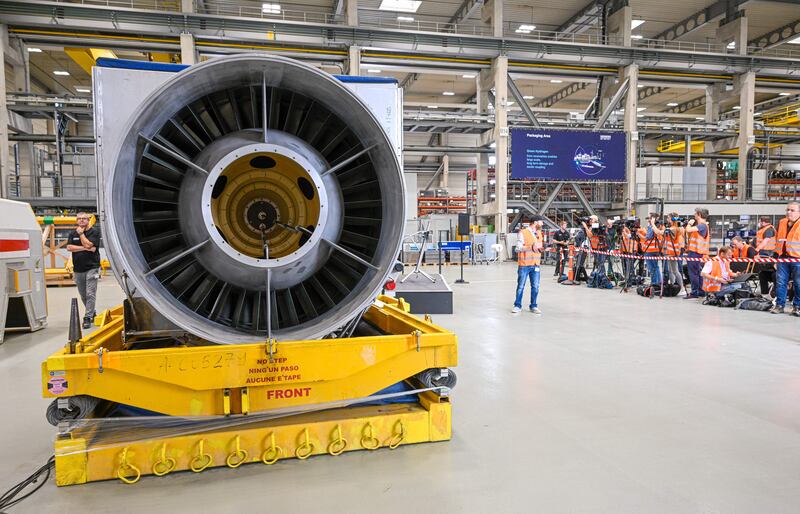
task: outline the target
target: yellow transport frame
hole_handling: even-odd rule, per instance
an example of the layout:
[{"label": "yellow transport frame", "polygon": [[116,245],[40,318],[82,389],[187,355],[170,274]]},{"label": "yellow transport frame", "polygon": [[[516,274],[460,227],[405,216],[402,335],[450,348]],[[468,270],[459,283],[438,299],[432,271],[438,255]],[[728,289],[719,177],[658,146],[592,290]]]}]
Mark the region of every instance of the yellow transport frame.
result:
[{"label": "yellow transport frame", "polygon": [[[285,408],[300,408],[365,397],[431,368],[448,368],[457,365],[457,339],[453,333],[408,313],[405,301],[381,296],[364,314],[365,319],[388,335],[317,340],[136,350],[125,348],[122,307],[104,312],[98,319],[99,328],[70,348],[66,346],[42,362],[42,389],[44,397],[55,398],[85,395],[173,416],[247,416]],[[285,458],[303,458],[324,453],[333,455],[360,449],[394,448],[402,444],[449,440],[451,431],[450,398],[430,391],[419,394],[419,403],[346,407],[248,423],[192,434],[164,435],[164,431],[140,429],[131,434],[130,441],[106,441],[102,430],[75,428],[59,436],[55,443],[57,485],[69,485],[116,478],[131,483],[148,474],[162,475],[181,470],[201,471],[212,466],[236,467],[249,461],[270,464]]]}]

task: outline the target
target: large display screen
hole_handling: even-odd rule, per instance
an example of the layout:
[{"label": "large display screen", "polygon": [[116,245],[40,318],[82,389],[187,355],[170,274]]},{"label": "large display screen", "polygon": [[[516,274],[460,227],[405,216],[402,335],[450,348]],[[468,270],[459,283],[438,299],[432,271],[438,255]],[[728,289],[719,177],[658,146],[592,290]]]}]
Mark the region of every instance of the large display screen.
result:
[{"label": "large display screen", "polygon": [[625,169],[627,146],[625,132],[568,131],[564,130],[526,129],[511,129],[511,178],[517,180],[534,179],[576,181],[625,181]]}]

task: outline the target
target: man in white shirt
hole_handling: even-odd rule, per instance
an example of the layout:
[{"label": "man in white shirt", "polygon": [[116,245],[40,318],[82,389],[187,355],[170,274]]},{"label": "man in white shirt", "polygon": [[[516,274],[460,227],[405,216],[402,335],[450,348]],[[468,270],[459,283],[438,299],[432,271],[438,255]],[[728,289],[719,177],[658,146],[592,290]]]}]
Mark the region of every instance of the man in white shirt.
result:
[{"label": "man in white shirt", "polygon": [[734,278],[740,275],[740,273],[732,272],[728,261],[732,256],[732,248],[724,246],[719,249],[717,258],[708,261],[704,263],[701,273],[701,277],[705,283],[719,284],[719,290],[713,293],[720,296],[731,293],[743,287],[744,283],[740,282],[733,282]]}]

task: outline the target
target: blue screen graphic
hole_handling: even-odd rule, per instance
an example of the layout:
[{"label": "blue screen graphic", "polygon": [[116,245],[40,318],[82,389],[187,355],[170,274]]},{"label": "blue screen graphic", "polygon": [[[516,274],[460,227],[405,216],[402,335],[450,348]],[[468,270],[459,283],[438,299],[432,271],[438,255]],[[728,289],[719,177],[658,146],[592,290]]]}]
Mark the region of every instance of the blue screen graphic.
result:
[{"label": "blue screen graphic", "polygon": [[627,147],[625,132],[566,131],[561,130],[511,129],[511,178],[517,180],[534,179],[580,181],[625,181],[625,167]]}]

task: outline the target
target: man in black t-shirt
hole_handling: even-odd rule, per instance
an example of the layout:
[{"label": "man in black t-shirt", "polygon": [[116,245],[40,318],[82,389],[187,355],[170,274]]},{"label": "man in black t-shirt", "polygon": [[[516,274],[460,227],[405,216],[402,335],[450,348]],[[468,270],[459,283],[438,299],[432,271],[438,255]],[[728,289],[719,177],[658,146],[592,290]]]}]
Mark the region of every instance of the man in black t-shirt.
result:
[{"label": "man in black t-shirt", "polygon": [[563,275],[563,271],[567,256],[568,250],[568,243],[571,235],[567,229],[567,221],[561,221],[559,225],[560,229],[553,234],[553,239],[555,246],[557,261],[554,276],[559,277]]},{"label": "man in black t-shirt", "polygon": [[95,306],[97,282],[99,278],[100,266],[99,248],[100,244],[100,233],[97,227],[89,227],[90,215],[82,212],[77,214],[77,228],[68,236],[68,243],[66,247],[72,254],[74,277],[78,291],[85,308],[85,312],[83,320],[83,328],[88,330],[92,326],[95,315]]}]

